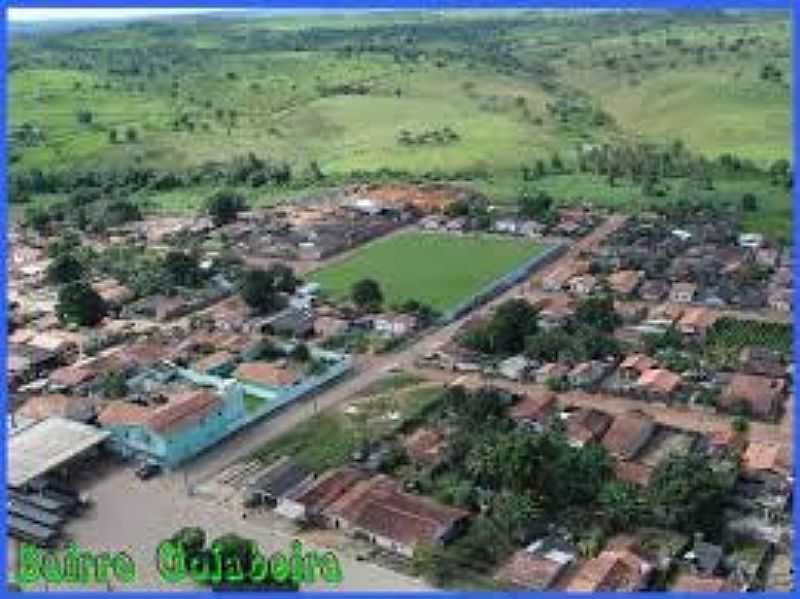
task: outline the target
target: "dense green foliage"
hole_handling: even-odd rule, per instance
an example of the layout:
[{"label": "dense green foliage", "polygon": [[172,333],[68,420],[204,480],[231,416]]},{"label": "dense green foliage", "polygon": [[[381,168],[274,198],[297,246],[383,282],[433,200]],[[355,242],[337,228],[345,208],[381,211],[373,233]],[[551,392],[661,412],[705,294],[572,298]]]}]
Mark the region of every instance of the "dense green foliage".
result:
[{"label": "dense green foliage", "polygon": [[97,324],[104,318],[107,309],[105,303],[96,291],[85,281],[80,280],[71,282],[60,288],[58,295],[58,301],[55,312],[62,323],[83,326],[93,326]]}]

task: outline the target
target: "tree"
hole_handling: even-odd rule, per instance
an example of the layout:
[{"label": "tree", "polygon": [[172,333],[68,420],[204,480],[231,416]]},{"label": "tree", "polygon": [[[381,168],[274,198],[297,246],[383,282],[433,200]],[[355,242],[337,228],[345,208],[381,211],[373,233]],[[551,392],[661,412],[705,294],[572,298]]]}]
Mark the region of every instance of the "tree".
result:
[{"label": "tree", "polygon": [[415,575],[422,577],[435,586],[440,586],[446,583],[452,573],[451,569],[443,549],[441,546],[425,542],[415,545],[412,558],[412,568]]},{"label": "tree", "polygon": [[738,449],[743,449],[747,444],[750,429],[750,422],[747,417],[741,415],[733,417],[730,424],[731,430],[735,436],[735,443]]},{"label": "tree", "polygon": [[221,190],[216,193],[207,200],[206,205],[206,211],[212,219],[215,226],[219,227],[236,220],[238,213],[246,208],[246,204],[242,195],[232,190]]},{"label": "tree", "polygon": [[758,210],[758,205],[756,196],[752,192],[747,192],[742,196],[741,203],[742,210],[746,212],[754,212]]},{"label": "tree", "polygon": [[163,265],[165,277],[172,285],[195,287],[202,281],[202,273],[197,260],[195,256],[189,253],[177,250],[170,250],[164,257]]},{"label": "tree", "polygon": [[491,518],[508,539],[518,543],[525,543],[534,522],[541,514],[540,506],[529,492],[504,492],[495,496],[492,506]]},{"label": "tree", "polygon": [[525,193],[518,199],[518,214],[524,218],[533,219],[540,219],[546,215],[551,209],[553,204],[553,198],[545,192],[540,192],[535,195]]},{"label": "tree", "polygon": [[122,372],[118,371],[110,371],[105,374],[102,383],[103,394],[106,398],[113,399],[119,399],[124,397],[128,392],[126,378]]},{"label": "tree", "polygon": [[262,269],[253,269],[245,272],[242,283],[240,292],[243,300],[255,311],[262,314],[268,314],[282,307],[284,303],[282,298],[275,287],[275,279],[270,273]]},{"label": "tree", "polygon": [[612,332],[619,324],[621,320],[619,316],[614,309],[614,302],[613,297],[609,294],[591,296],[583,300],[576,306],[575,317],[578,322],[605,332]]},{"label": "tree", "polygon": [[273,288],[277,291],[290,294],[294,292],[297,286],[298,281],[294,274],[293,270],[287,265],[277,263],[269,266],[266,271],[272,280]]},{"label": "tree", "polygon": [[136,129],[132,127],[128,127],[125,133],[126,139],[129,143],[133,143],[137,141],[138,137],[138,133]]},{"label": "tree", "polygon": [[60,285],[72,282],[81,279],[85,274],[85,269],[82,263],[73,254],[65,252],[58,253],[49,265],[48,264],[46,275],[48,282],[55,285]]},{"label": "tree", "polygon": [[76,117],[79,124],[91,124],[93,120],[93,113],[89,110],[85,109],[81,109],[76,113]]},{"label": "tree", "polygon": [[352,286],[351,297],[355,305],[362,310],[373,311],[379,310],[384,300],[382,291],[378,282],[373,279],[367,278],[357,282]]},{"label": "tree", "polygon": [[309,361],[311,358],[311,354],[309,349],[306,344],[302,343],[298,343],[292,350],[289,355],[293,360],[304,363]]},{"label": "tree", "polygon": [[117,129],[113,128],[109,130],[109,142],[112,144],[116,144],[118,141],[118,134]]},{"label": "tree", "polygon": [[650,503],[655,516],[663,525],[688,533],[700,531],[714,537],[720,532],[722,524],[722,511],[719,507],[723,504],[730,480],[720,470],[713,467],[711,460],[707,455],[697,452],[688,452],[669,456],[656,467],[651,478],[649,489]]},{"label": "tree", "polygon": [[522,352],[525,348],[525,340],[538,331],[538,310],[524,299],[512,299],[506,301],[497,308],[490,321],[484,325],[467,332],[461,339],[462,344],[478,351],[493,354],[514,354]]},{"label": "tree", "polygon": [[33,229],[38,233],[43,235],[49,232],[52,219],[50,213],[42,207],[33,205],[26,208],[25,213],[25,225]]},{"label": "tree", "polygon": [[93,326],[99,323],[106,316],[107,308],[102,298],[86,281],[74,281],[65,285],[59,290],[56,311],[59,320],[65,324],[76,324],[80,326]]},{"label": "tree", "polygon": [[551,157],[551,166],[555,172],[562,172],[564,169],[564,165],[562,160],[560,156],[557,152],[554,152]]},{"label": "tree", "polygon": [[525,342],[526,348],[526,353],[528,357],[546,362],[554,362],[558,361],[560,356],[572,352],[574,347],[574,337],[568,332],[561,329],[551,329],[553,330],[541,331],[534,335],[528,337]]},{"label": "tree", "polygon": [[603,486],[598,496],[598,502],[608,521],[611,528],[615,531],[625,531],[635,528],[640,522],[645,512],[644,506],[638,490],[636,486],[622,481],[610,481]]}]

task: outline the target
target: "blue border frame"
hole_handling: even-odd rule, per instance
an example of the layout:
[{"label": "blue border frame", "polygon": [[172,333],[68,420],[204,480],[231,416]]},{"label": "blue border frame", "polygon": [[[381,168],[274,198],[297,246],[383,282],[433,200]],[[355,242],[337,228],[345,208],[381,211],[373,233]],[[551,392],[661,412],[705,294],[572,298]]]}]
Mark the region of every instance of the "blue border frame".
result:
[{"label": "blue border frame", "polygon": [[[6,166],[6,114],[7,110],[6,77],[7,31],[7,8],[220,8],[329,9],[434,9],[567,8],[683,9],[761,9],[790,10],[794,8],[791,0],[510,0],[306,0],[257,2],[236,0],[157,0],[153,1],[131,0],[0,0],[0,8],[3,24],[0,30],[0,66],[4,72],[0,82],[2,101],[0,105],[0,158]],[[2,323],[0,334],[0,353],[5,363],[7,339],[6,249],[8,218],[6,169],[4,165],[0,182],[0,259],[3,266],[0,270],[0,286],[4,290],[0,299],[0,319]],[[800,68],[796,59],[800,54],[800,25],[792,12],[792,28],[793,84],[792,91],[793,113],[793,157],[800,157],[800,137],[798,133],[798,103],[800,96],[796,85]],[[509,593],[443,592],[434,595],[449,597],[497,597],[542,595],[540,593]],[[796,183],[793,190],[793,238],[795,245],[800,237],[800,216],[796,208],[800,205],[800,192]],[[7,590],[6,544],[2,544],[0,552],[4,566],[0,575],[0,596],[12,595]],[[358,597],[417,597],[421,595],[410,593],[344,593],[337,591],[340,595]],[[794,319],[794,363],[800,355],[800,320]],[[191,597],[241,597],[242,593],[189,592]],[[59,596],[76,597],[106,597],[106,592],[85,593],[58,590]],[[152,596],[175,597],[173,592],[137,592],[115,591],[126,596]],[[793,503],[793,523],[800,521],[800,504],[797,500],[798,485],[795,480],[795,499]],[[793,540],[793,564],[796,577],[800,542],[795,533]],[[1,451],[3,458],[0,462],[0,481],[6,478],[6,446],[4,441]],[[793,275],[796,282],[800,273],[799,254],[794,250]],[[0,370],[0,390],[7,390],[7,370],[4,365]],[[5,415],[7,408],[7,392],[0,392],[0,405]],[[793,298],[795,307],[800,305],[800,292],[795,284]],[[599,593],[592,596],[618,597],[634,593]],[[0,519],[0,531],[6,539],[6,517]],[[0,484],[0,498],[5,506],[6,484]],[[795,397],[793,417],[796,424],[800,409]],[[674,598],[675,593],[647,593],[651,597],[662,596]],[[793,447],[795,466],[800,456],[796,442]],[[311,592],[302,595],[325,597],[331,593]],[[269,596],[282,597],[298,597],[296,593],[289,594],[277,593]],[[786,597],[786,593],[762,593],[763,596]],[[545,593],[550,596],[571,597],[569,593]],[[709,594],[709,596],[740,596],[733,593]],[[29,595],[45,597],[46,593],[32,593]],[[796,164],[793,158],[792,162],[796,180]]]}]

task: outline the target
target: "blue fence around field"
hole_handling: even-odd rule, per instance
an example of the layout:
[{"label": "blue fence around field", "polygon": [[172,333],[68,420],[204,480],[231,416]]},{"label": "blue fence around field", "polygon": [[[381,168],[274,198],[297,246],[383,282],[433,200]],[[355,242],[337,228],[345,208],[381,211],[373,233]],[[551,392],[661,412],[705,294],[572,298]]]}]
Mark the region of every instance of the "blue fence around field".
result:
[{"label": "blue fence around field", "polygon": [[489,301],[504,291],[528,277],[536,270],[551,263],[566,252],[567,244],[559,243],[550,247],[542,253],[532,257],[520,266],[495,280],[471,296],[443,314],[440,320],[441,324],[447,324],[455,320],[467,312]]}]

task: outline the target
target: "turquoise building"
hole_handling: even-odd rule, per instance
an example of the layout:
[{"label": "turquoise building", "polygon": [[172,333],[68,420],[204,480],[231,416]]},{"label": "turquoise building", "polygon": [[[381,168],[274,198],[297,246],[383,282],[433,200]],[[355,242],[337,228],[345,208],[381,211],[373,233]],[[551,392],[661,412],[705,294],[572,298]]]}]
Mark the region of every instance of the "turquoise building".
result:
[{"label": "turquoise building", "polygon": [[124,456],[158,464],[167,469],[173,468],[190,458],[213,446],[228,435],[236,431],[245,419],[244,392],[240,385],[232,384],[221,390],[210,388],[187,388],[166,396],[166,404],[154,408],[121,401],[114,402],[99,414],[98,419],[102,427],[111,433],[110,446],[118,453]]}]

